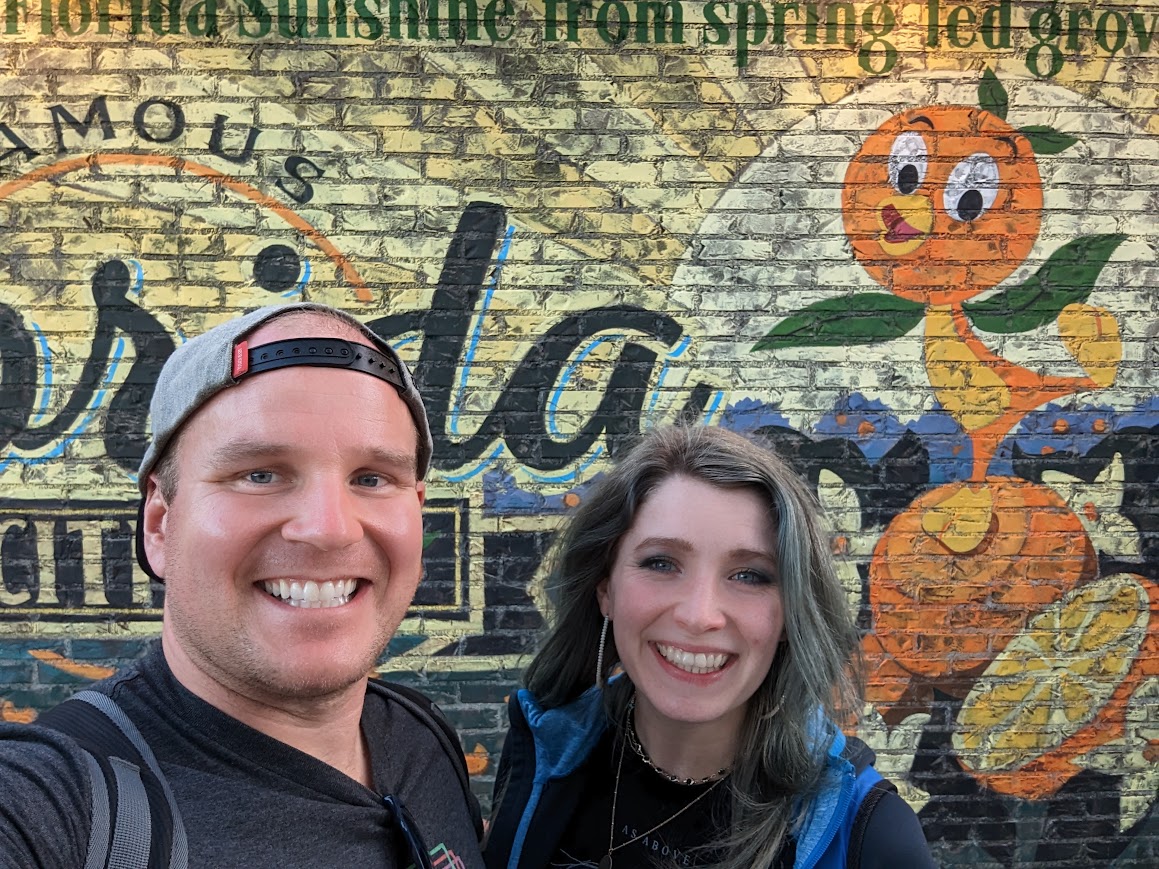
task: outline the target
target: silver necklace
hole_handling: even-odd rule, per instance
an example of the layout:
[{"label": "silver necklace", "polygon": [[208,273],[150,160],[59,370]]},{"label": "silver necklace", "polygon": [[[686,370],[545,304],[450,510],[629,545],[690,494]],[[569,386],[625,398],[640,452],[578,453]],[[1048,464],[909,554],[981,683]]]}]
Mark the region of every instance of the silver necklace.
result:
[{"label": "silver necklace", "polygon": [[626,741],[643,762],[656,773],[670,782],[684,786],[695,786],[719,781],[727,776],[731,772],[730,768],[723,768],[714,773],[702,778],[696,779],[679,777],[661,768],[654,763],[642,745],[636,733],[634,723],[635,697],[629,703],[626,724]]},{"label": "silver necklace", "polygon": [[717,778],[710,787],[704,790],[679,810],[643,833],[617,845],[614,844],[616,811],[618,792],[621,776],[623,760],[626,748],[625,744],[621,743],[614,788],[609,834],[609,840],[608,851],[598,864],[598,869],[613,869],[613,853],[653,833],[682,814],[714,790],[724,778]]}]

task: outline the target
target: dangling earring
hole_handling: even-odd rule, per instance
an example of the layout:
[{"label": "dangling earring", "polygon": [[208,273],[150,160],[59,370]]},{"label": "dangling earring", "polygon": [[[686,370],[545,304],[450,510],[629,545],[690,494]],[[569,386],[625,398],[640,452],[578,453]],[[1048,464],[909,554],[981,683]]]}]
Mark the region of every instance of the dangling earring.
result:
[{"label": "dangling earring", "polygon": [[608,629],[611,620],[606,616],[604,616],[600,637],[598,650],[595,685],[601,689],[603,685],[605,648]]}]

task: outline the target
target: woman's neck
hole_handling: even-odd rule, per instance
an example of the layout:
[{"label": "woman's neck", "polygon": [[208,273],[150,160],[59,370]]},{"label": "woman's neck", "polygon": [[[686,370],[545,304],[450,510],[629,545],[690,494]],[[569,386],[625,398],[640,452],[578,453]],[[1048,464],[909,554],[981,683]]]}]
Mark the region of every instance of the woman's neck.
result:
[{"label": "woman's neck", "polygon": [[637,695],[633,713],[635,734],[641,746],[654,766],[673,777],[684,780],[696,780],[707,779],[732,768],[737,751],[744,710],[740,709],[728,717],[706,722],[687,722],[672,720],[660,714],[643,698]]}]

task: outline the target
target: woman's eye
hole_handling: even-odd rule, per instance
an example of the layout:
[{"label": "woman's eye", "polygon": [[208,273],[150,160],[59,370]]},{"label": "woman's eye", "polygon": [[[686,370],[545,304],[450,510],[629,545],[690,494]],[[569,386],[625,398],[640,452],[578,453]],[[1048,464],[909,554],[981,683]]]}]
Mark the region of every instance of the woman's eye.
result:
[{"label": "woman's eye", "polygon": [[274,478],[273,472],[267,471],[252,471],[247,474],[247,481],[255,484],[264,485],[273,482]]},{"label": "woman's eye", "polygon": [[734,574],[732,578],[746,585],[766,585],[770,584],[774,581],[771,576],[761,571],[753,570],[743,570]]},{"label": "woman's eye", "polygon": [[641,563],[641,567],[649,570],[661,572],[669,572],[675,569],[674,565],[670,559],[659,557],[645,558]]}]

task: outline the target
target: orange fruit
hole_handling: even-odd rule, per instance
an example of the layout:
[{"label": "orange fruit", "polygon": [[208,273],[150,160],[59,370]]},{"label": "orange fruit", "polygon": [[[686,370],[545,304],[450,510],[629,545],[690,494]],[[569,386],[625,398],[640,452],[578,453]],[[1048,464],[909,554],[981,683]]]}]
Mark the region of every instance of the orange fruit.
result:
[{"label": "orange fruit", "polygon": [[857,260],[875,280],[900,297],[930,305],[964,301],[1000,283],[1019,266],[1031,250],[1040,230],[1043,199],[1041,179],[1031,142],[1002,119],[982,109],[959,106],[925,106],[896,114],[869,136],[847,168],[842,193],[843,224]]},{"label": "orange fruit", "polygon": [[1072,761],[1096,747],[1124,735],[1127,706],[1134,692],[1145,680],[1159,674],[1159,587],[1138,576],[1120,574],[1094,582],[1074,591],[1033,618],[1026,627],[988,667],[967,696],[958,717],[952,744],[963,767],[995,792],[1032,799],[1048,796],[1080,770]]},{"label": "orange fruit", "polygon": [[[974,674],[989,664],[1025,626],[1029,617],[1095,575],[1095,552],[1079,519],[1057,493],[1044,486],[1013,477],[990,477],[980,484],[950,483],[926,493],[892,521],[876,545],[870,567],[870,601],[877,644],[910,673],[932,678]],[[944,505],[960,502],[964,490],[973,490],[975,503],[980,485],[988,488],[989,524],[984,534],[977,534],[977,517],[952,537],[946,537],[946,529],[959,527],[944,520]],[[962,552],[962,540],[979,540],[972,550]]]}]

